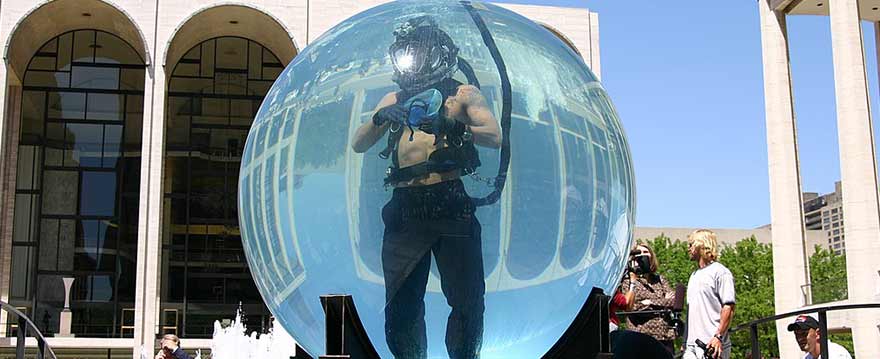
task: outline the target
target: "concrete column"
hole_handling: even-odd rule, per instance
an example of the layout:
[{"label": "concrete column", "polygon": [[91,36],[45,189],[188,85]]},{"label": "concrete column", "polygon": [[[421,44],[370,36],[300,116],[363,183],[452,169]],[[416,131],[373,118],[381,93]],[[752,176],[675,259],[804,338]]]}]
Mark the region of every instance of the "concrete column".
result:
[{"label": "concrete column", "polygon": [[[876,260],[880,254],[880,205],[878,201],[878,186],[872,122],[869,101],[861,23],[857,0],[836,0],[829,2],[833,59],[835,80],[836,108],[840,156],[843,208],[846,221],[844,232],[846,242],[848,293],[850,303],[877,302],[878,264]],[[875,311],[864,311],[855,317],[852,327],[856,356],[862,358],[880,358],[880,334],[877,326],[880,322],[880,314]]]},{"label": "concrete column", "polygon": [[[770,188],[771,222],[776,313],[788,312],[807,304],[809,295],[804,296],[803,287],[809,283],[808,267],[805,259],[803,211],[797,142],[797,134],[794,116],[785,13],[772,9],[770,0],[758,0],[761,25],[764,81]],[[792,359],[802,357],[795,341],[787,335],[786,326],[789,319],[777,321],[776,326],[779,335],[779,349],[782,359]]]},{"label": "concrete column", "polygon": [[589,12],[589,27],[590,31],[589,40],[589,45],[590,51],[589,58],[584,60],[589,63],[593,72],[598,79],[601,80],[600,48],[599,45],[599,18],[598,13],[593,12]]},{"label": "concrete column", "polygon": [[[12,251],[16,181],[17,173],[17,157],[21,110],[21,102],[22,90],[21,85],[13,72],[5,66],[0,65],[0,78],[4,79],[4,86],[0,86],[0,112],[3,116],[0,122],[0,157],[2,161],[0,165],[0,301],[9,303],[11,280]],[[0,311],[0,323],[8,322],[9,314],[5,311]],[[0,326],[0,336],[6,336],[6,326]]]},{"label": "concrete column", "polygon": [[138,242],[137,277],[135,307],[135,338],[133,358],[139,359],[142,351],[148,353],[148,358],[152,358],[159,324],[161,277],[160,279],[161,229],[163,186],[164,147],[165,125],[164,116],[165,86],[166,82],[164,68],[154,63],[148,68],[145,81],[144,116],[141,173],[141,185],[139,215]]}]

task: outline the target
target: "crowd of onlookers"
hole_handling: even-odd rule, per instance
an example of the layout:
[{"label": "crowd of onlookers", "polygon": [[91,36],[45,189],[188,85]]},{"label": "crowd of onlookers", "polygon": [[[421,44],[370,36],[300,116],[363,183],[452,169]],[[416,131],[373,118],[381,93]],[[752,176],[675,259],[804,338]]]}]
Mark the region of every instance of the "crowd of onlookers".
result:
[{"label": "crowd of onlookers", "polygon": [[[678,349],[683,352],[682,358],[687,359],[713,358],[728,359],[731,353],[730,329],[736,306],[734,278],[731,272],[718,261],[718,246],[716,233],[701,228],[690,234],[687,241],[689,258],[697,264],[688,281],[685,294],[679,291],[680,299],[665,278],[658,273],[660,265],[652,249],[646,243],[638,243],[631,251],[626,273],[610,302],[611,332],[619,331],[621,323],[616,313],[625,312],[625,330],[643,334],[652,338],[665,349],[667,357],[672,357]],[[809,316],[801,315],[787,329],[792,332],[806,359],[820,359],[822,334],[818,321]],[[851,359],[850,354],[841,346],[829,341],[829,359]],[[676,315],[686,298],[686,324],[680,333],[676,330],[680,325]],[[676,348],[675,338],[684,334],[683,346]],[[639,350],[649,350],[642,346]]]}]

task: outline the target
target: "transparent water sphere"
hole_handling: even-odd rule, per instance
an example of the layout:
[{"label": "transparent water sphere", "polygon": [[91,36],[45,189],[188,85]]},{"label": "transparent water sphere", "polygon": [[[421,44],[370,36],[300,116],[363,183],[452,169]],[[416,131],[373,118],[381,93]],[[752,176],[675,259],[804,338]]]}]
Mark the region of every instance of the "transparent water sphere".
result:
[{"label": "transparent water sphere", "polygon": [[[469,358],[537,358],[544,354],[569,326],[594,286],[612,294],[618,284],[632,239],[634,196],[631,157],[621,124],[607,94],[580,56],[550,31],[517,14],[490,4],[474,3],[472,10],[455,1],[420,0],[389,3],[362,12],[334,27],[302,51],[281,74],[261,106],[246,142],[239,183],[239,216],[247,258],[257,286],[273,314],[302,347],[315,357],[324,353],[324,314],[318,297],[327,294],[351,294],[365,328],[381,357]],[[396,152],[399,174],[429,158],[435,166],[386,185],[385,178]],[[510,155],[507,179],[497,202],[477,207],[479,199],[491,194],[505,156]],[[441,91],[441,109],[436,117],[436,98],[415,96],[432,89]],[[395,147],[388,159],[380,157],[393,130]],[[508,95],[499,68],[503,62],[510,85]],[[458,160],[435,161],[441,151]],[[510,109],[509,129],[505,130],[504,108]],[[377,108],[400,109],[374,116]],[[425,102],[403,106],[404,101],[420,98]],[[475,149],[481,166],[475,167],[471,149]]]}]

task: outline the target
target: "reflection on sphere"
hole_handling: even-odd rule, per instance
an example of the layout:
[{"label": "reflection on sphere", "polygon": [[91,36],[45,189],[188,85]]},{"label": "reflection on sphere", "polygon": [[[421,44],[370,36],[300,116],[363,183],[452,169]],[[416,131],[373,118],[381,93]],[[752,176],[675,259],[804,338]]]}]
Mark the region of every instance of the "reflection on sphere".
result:
[{"label": "reflection on sphere", "polygon": [[[547,30],[514,13],[489,4],[474,4],[496,45],[510,80],[510,131],[499,131],[504,97],[498,67],[472,15],[459,2],[433,1],[392,2],[363,12],[329,30],[294,59],[268,93],[247,139],[239,184],[240,221],[248,260],[259,290],[274,315],[313,357],[324,353],[323,311],[318,296],[326,294],[351,294],[370,339],[382,357],[474,357],[477,350],[483,358],[537,358],[546,352],[567,328],[594,286],[612,293],[620,277],[632,234],[634,198],[631,158],[619,120],[603,88],[578,55]],[[472,148],[480,166],[462,159],[431,167],[444,175],[428,175],[386,183],[387,173],[417,165],[441,149],[454,155],[468,152]],[[499,202],[477,207],[473,199],[486,197],[494,188],[483,180],[496,177],[504,153],[510,154],[508,177]],[[386,109],[388,123],[374,120],[376,110],[400,104],[404,115]],[[364,140],[363,134],[373,128],[383,137]],[[498,148],[500,134],[508,137],[510,147]],[[379,155],[394,142],[390,157]]]}]

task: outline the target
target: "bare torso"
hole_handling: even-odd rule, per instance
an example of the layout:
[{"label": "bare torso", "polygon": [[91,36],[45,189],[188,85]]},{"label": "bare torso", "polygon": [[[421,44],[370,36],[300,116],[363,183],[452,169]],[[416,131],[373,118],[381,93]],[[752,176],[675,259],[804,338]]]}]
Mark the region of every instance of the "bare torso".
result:
[{"label": "bare torso", "polygon": [[[449,146],[443,140],[435,146],[435,136],[421,131],[415,128],[411,132],[408,127],[402,126],[400,131],[403,131],[398,144],[398,162],[400,168],[412,166],[427,161],[431,153],[439,148]],[[393,185],[396,187],[405,187],[429,185],[460,178],[461,174],[459,169],[446,172],[438,173],[431,173],[414,178],[408,181],[400,182]],[[460,119],[467,116],[463,106],[457,99],[457,95],[448,96],[444,104],[446,117],[456,119]],[[409,140],[412,133],[412,141]]]}]

